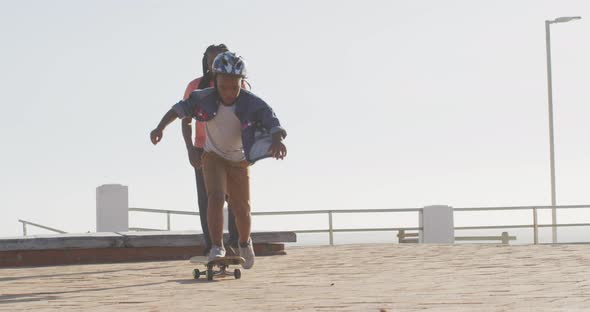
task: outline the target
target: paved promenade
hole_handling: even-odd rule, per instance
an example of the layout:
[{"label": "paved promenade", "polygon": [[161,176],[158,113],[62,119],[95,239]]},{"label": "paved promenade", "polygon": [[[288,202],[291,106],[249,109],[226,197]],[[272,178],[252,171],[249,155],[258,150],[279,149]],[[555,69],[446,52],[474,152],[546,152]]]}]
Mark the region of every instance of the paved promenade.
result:
[{"label": "paved promenade", "polygon": [[253,270],[243,270],[241,281],[230,278],[209,282],[205,279],[193,280],[191,272],[195,266],[185,261],[152,262],[7,269],[0,269],[0,311],[256,311],[526,311],[590,311],[590,245],[526,246],[466,245],[445,246],[425,245],[392,245],[350,245],[331,247],[287,247],[287,256],[259,257]]}]

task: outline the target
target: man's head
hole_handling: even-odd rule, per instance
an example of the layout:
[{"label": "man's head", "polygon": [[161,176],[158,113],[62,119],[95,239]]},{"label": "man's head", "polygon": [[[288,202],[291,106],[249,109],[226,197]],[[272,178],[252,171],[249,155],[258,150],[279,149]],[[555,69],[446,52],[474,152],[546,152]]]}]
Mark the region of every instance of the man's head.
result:
[{"label": "man's head", "polygon": [[202,64],[203,76],[198,86],[198,89],[208,88],[213,78],[212,64],[216,56],[221,53],[228,51],[227,45],[223,44],[217,45],[210,45],[206,50],[203,55],[202,60]]},{"label": "man's head", "polygon": [[228,50],[227,46],[224,44],[221,44],[217,45],[209,45],[204,53],[202,61],[203,69],[203,74],[204,76],[210,73],[212,73],[212,65],[215,58],[218,54],[225,52],[229,51]]},{"label": "man's head", "polygon": [[204,56],[206,60],[206,64],[207,72],[212,73],[212,69],[213,61],[215,58],[220,52],[216,50],[213,50],[206,52]]},{"label": "man's head", "polygon": [[213,62],[212,71],[215,76],[215,84],[218,92],[223,104],[228,105],[233,104],[239,95],[242,83],[242,79],[246,78],[247,71],[246,70],[246,65],[243,59],[239,56],[232,52],[223,52],[218,55]]}]

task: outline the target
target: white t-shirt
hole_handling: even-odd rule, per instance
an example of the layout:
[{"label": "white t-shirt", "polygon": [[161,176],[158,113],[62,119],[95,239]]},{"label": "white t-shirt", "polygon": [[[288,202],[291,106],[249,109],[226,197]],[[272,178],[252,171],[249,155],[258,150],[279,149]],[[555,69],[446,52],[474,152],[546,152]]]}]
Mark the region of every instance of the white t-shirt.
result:
[{"label": "white t-shirt", "polygon": [[204,150],[208,152],[213,152],[227,160],[234,162],[239,162],[245,160],[241,135],[241,124],[235,113],[235,105],[230,106],[226,106],[220,103],[219,108],[214,118],[207,122],[206,123],[206,139],[204,147]]}]

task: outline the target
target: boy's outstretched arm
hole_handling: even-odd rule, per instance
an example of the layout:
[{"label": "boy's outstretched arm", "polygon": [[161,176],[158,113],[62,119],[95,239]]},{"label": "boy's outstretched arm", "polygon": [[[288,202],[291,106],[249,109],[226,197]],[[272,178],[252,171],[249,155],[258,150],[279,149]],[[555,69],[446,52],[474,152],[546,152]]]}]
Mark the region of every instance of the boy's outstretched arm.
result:
[{"label": "boy's outstretched arm", "polygon": [[272,143],[270,147],[269,146],[269,151],[273,158],[278,159],[283,159],[286,157],[287,153],[287,149],[283,142],[282,141],[284,137],[284,132],[277,132],[272,135]]},{"label": "boy's outstretched arm", "polygon": [[265,102],[265,106],[260,114],[263,127],[267,129],[272,135],[272,142],[270,146],[268,151],[273,158],[278,159],[284,159],[287,154],[287,149],[285,145],[282,141],[287,135],[285,129],[281,127],[280,123],[273,110]]},{"label": "boy's outstretched arm", "polygon": [[151,142],[155,145],[161,141],[163,135],[163,131],[168,124],[169,124],[178,118],[178,115],[176,111],[172,109],[170,109],[163,117],[158,125],[155,129],[151,131],[150,136]]}]

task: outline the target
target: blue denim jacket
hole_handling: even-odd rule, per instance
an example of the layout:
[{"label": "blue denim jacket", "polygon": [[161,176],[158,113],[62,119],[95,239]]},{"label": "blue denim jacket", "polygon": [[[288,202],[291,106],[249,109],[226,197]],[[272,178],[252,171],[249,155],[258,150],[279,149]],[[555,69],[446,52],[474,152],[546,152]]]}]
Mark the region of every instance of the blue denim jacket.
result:
[{"label": "blue denim jacket", "polygon": [[[282,132],[284,138],[287,132],[282,128],[278,119],[270,106],[261,99],[249,91],[242,89],[239,96],[236,101],[235,113],[241,124],[241,132],[243,148],[246,158],[251,164],[258,160],[269,157],[268,149],[272,141],[272,135],[278,132]],[[208,89],[196,90],[191,93],[188,99],[180,101],[171,108],[178,114],[179,118],[193,118],[199,121],[206,122],[212,119],[216,116],[220,103],[219,97],[215,88],[206,88]]]}]

